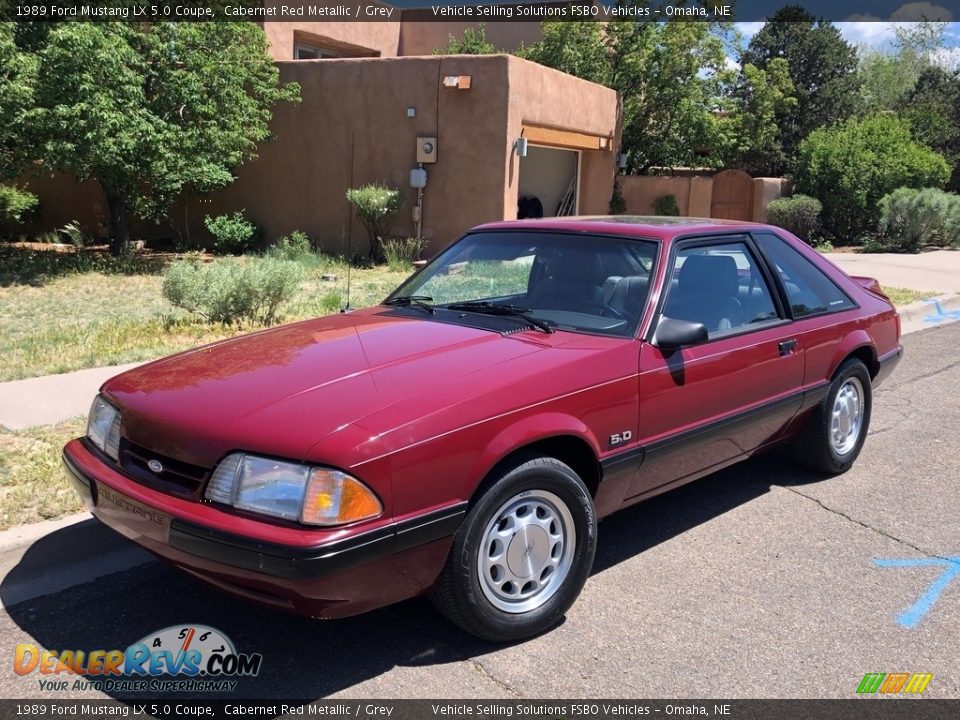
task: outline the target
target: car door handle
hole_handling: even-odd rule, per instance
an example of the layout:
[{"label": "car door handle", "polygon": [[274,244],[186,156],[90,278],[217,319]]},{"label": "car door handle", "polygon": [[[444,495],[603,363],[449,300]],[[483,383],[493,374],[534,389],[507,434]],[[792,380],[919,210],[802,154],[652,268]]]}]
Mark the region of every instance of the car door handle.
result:
[{"label": "car door handle", "polygon": [[788,339],[790,340],[780,341],[778,347],[780,356],[786,356],[792,354],[796,349],[798,344],[796,339]]}]

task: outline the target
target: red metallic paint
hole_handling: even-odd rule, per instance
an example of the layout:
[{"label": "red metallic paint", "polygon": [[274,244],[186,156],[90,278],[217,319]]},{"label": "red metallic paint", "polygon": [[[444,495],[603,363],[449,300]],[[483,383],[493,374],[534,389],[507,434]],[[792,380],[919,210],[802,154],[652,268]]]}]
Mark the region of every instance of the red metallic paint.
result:
[{"label": "red metallic paint", "polygon": [[[717,221],[632,221],[620,218],[528,221],[487,225],[482,229],[547,230],[624,236],[660,241],[663,259],[678,239],[770,230],[785,238],[831,277],[860,307],[724,338],[667,355],[647,341],[670,263],[657,261],[647,306],[635,339],[559,332],[550,335],[532,331],[507,335],[391,313],[381,306],[279,327],[162,359],[113,378],[101,390],[122,412],[124,436],[156,452],[210,469],[230,451],[243,450],[338,467],[356,475],[380,496],[385,510],[379,518],[347,527],[321,529],[256,519],[206,503],[177,498],[147,487],[119,473],[76,440],[65,447],[65,457],[107,493],[92,510],[99,519],[157,555],[219,587],[269,605],[311,615],[339,618],[425,592],[438,576],[451,542],[448,537],[313,580],[287,580],[210,561],[169,546],[169,520],[153,522],[150,512],[265,542],[309,549],[382,528],[470,499],[490,470],[507,456],[537,441],[562,438],[560,447],[591,455],[597,482],[605,460],[608,466],[595,497],[599,516],[744,458],[793,432],[813,404],[801,391],[821,387],[850,353],[867,348],[874,360],[898,350],[900,321],[893,308],[787,232],[765,226]],[[670,436],[696,434],[699,427],[768,405],[779,400],[774,411],[675,453],[669,445]],[[777,343],[788,338],[799,342],[795,353],[781,358]],[[610,434],[630,430],[633,439],[612,449]],[[658,445],[666,449],[640,467],[643,450]],[[609,464],[626,453],[637,462]],[[144,507],[148,516],[130,510],[131,504]]]}]

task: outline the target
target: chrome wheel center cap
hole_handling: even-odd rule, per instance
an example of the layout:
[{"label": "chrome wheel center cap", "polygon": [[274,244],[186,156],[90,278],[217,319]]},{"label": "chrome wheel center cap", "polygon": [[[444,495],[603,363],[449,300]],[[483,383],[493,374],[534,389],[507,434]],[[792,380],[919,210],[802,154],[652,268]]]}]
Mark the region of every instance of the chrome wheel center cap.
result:
[{"label": "chrome wheel center cap", "polygon": [[512,573],[520,578],[530,577],[542,569],[548,557],[550,545],[547,534],[538,526],[526,525],[521,527],[511,540],[507,553],[507,563]]}]

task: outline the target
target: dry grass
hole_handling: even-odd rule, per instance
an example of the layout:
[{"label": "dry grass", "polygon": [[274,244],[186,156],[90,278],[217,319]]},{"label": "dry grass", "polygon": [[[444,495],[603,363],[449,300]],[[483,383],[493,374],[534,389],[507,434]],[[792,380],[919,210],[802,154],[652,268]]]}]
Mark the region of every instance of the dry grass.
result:
[{"label": "dry grass", "polygon": [[881,290],[891,301],[895,305],[906,305],[916,301],[933,297],[938,294],[934,292],[920,291],[899,287],[881,286]]},{"label": "dry grass", "polygon": [[[0,382],[11,380],[149,359],[260,328],[256,325],[226,326],[208,323],[197,316],[171,306],[161,294],[163,264],[123,269],[106,264],[40,273],[7,274],[0,283],[0,354],[4,361],[0,368]],[[283,308],[283,323],[338,312],[345,299],[347,265],[327,259],[312,263],[297,299]],[[409,274],[380,268],[351,270],[351,306],[362,307],[378,303]],[[322,274],[337,274],[337,281],[324,281]],[[45,256],[54,253],[34,253]]]},{"label": "dry grass", "polygon": [[85,422],[81,417],[58,424],[20,431],[12,431],[0,426],[0,530],[21,524],[54,518],[83,509],[83,505],[63,471],[60,451],[68,440],[84,433]]}]

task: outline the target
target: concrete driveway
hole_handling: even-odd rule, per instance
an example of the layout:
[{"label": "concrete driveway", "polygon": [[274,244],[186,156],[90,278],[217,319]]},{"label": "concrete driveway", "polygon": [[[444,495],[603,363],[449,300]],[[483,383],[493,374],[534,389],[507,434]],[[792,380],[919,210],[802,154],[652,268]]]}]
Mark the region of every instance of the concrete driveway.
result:
[{"label": "concrete driveway", "polygon": [[[758,458],[613,516],[600,525],[597,564],[583,594],[560,627],[528,642],[503,647],[477,641],[444,622],[425,600],[415,600],[346,621],[322,622],[279,614],[232,599],[152,560],[65,590],[53,583],[48,594],[23,600],[22,590],[36,558],[62,552],[78,557],[124,551],[126,542],[93,525],[64,527],[33,543],[0,583],[0,637],[9,662],[16,643],[31,642],[54,649],[121,649],[152,631],[180,623],[206,623],[226,632],[242,652],[261,652],[265,658],[260,676],[242,680],[233,696],[250,698],[403,697],[852,697],[865,672],[931,672],[927,697],[960,697],[960,576],[931,596],[931,587],[945,572],[960,568],[960,453],[960,418],[956,400],[960,369],[960,322],[907,336],[905,361],[876,395],[871,435],[854,470],[827,481],[798,469],[780,454]],[[39,690],[37,675],[20,676],[0,672],[0,697],[65,697]]]},{"label": "concrete driveway", "polygon": [[960,251],[939,250],[914,255],[886,253],[870,254],[848,253],[827,253],[826,256],[850,275],[858,275],[876,278],[883,285],[948,294],[960,293]]}]

